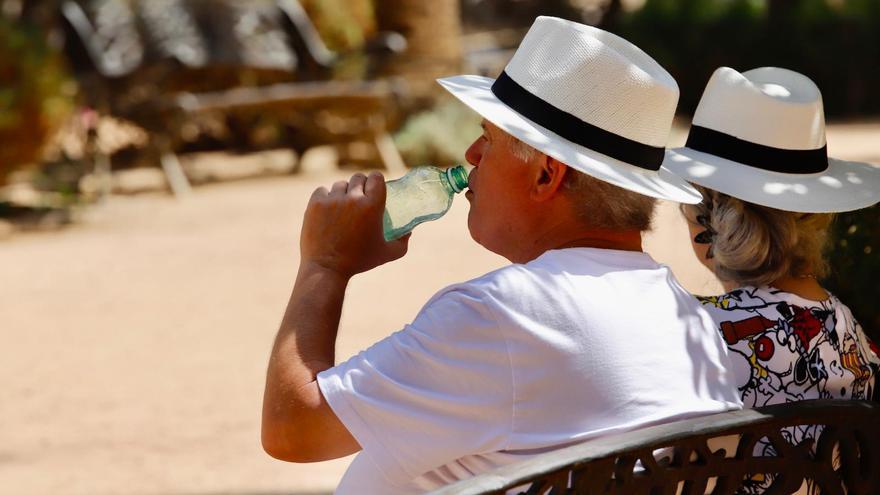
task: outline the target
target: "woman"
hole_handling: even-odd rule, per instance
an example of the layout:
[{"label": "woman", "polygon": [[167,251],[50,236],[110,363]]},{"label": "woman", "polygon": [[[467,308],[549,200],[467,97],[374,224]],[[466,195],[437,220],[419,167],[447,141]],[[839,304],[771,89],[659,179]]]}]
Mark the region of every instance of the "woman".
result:
[{"label": "woman", "polygon": [[[699,260],[717,275],[727,293],[717,296],[700,298],[715,320],[729,349],[738,386],[745,408],[810,399],[871,399],[876,393],[880,363],[877,347],[871,343],[846,305],[823,288],[817,280],[829,272],[823,253],[833,213],[871,206],[880,200],[880,173],[870,165],[829,159],[826,154],[823,110],[820,92],[812,81],[799,73],[777,68],[762,68],[742,73],[723,67],[714,72],[699,103],[686,146],[669,151],[665,165],[696,185],[705,198],[699,205],[681,205],[689,225],[693,248]],[[818,432],[792,427],[793,442],[816,437]],[[749,493],[762,493],[773,478],[752,479]],[[766,441],[756,449],[767,455],[775,450]]]},{"label": "woman", "polygon": [[878,366],[877,348],[870,342],[846,305],[823,288],[817,280],[829,273],[823,250],[832,214],[791,212],[750,203],[714,190],[698,187],[706,200],[698,205],[683,205],[682,209],[689,225],[694,251],[701,261],[718,276],[727,292],[719,296],[699,298],[712,314],[731,353],[736,381],[745,407],[758,407],[777,403],[822,398],[870,400],[876,393]]},{"label": "woman", "polygon": [[767,67],[741,73],[729,68],[719,68],[712,76],[698,106],[686,146],[670,151],[667,163],[672,170],[697,185],[705,199],[699,205],[683,205],[682,210],[689,224],[696,256],[720,278],[727,293],[701,299],[715,319],[730,350],[741,396],[746,407],[758,407],[775,403],[816,398],[870,399],[874,391],[880,357],[847,307],[817,282],[829,271],[822,254],[833,213],[867,207],[880,201],[880,173],[870,165],[829,159],[826,154],[823,111],[820,91],[809,78],[793,71]]}]

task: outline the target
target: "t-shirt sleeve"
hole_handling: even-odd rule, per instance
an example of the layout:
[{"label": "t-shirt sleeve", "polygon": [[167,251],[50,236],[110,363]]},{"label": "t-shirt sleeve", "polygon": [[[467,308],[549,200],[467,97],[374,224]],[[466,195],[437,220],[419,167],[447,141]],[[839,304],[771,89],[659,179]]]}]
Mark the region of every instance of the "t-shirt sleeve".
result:
[{"label": "t-shirt sleeve", "polygon": [[442,291],[429,301],[412,323],[343,363],[318,374],[319,387],[334,412],[389,481],[400,483],[466,455],[503,450],[508,440],[512,420],[513,386],[507,343],[495,318],[491,298],[477,288],[464,284]]}]

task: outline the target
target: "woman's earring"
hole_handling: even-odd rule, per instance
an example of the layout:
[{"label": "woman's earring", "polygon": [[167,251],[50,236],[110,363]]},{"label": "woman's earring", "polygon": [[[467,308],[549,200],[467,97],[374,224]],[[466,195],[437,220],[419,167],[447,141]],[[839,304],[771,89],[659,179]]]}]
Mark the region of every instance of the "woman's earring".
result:
[{"label": "woman's earring", "polygon": [[704,215],[698,215],[696,218],[697,223],[706,229],[694,236],[694,242],[701,244],[708,244],[709,246],[706,254],[706,258],[709,259],[713,258],[713,242],[717,233],[713,230],[708,216]]}]

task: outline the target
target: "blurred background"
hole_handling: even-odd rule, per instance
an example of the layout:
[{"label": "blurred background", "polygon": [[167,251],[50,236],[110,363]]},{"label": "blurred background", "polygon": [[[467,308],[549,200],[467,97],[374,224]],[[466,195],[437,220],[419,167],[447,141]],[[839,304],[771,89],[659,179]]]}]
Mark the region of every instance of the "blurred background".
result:
[{"label": "blurred background", "polygon": [[[670,144],[683,145],[690,116],[712,71],[723,64],[741,71],[768,64],[804,72],[822,88],[828,122],[828,145],[831,156],[880,164],[880,0],[158,0],[0,0],[0,339],[0,374],[4,382],[0,413],[0,494],[306,494],[331,493],[349,459],[309,465],[286,465],[263,454],[258,441],[264,366],[297,269],[300,219],[310,191],[358,171],[380,169],[389,179],[421,164],[450,165],[462,162],[464,150],[479,133],[479,118],[439,90],[434,78],[459,73],[498,75],[536,15],[555,15],[595,25],[635,42],[668,69],[681,85],[680,113]],[[337,348],[339,361],[401,327],[443,285],[480,275],[506,262],[471,242],[465,225],[467,206],[458,201],[445,219],[418,227],[408,257],[356,278],[349,289]],[[876,207],[838,216],[829,253],[835,271],[824,283],[849,305],[875,340],[880,339],[880,310],[875,302],[880,265],[880,218]],[[645,247],[655,258],[670,265],[689,290],[706,295],[721,286],[689,254],[686,228],[673,204],[662,204]]]}]

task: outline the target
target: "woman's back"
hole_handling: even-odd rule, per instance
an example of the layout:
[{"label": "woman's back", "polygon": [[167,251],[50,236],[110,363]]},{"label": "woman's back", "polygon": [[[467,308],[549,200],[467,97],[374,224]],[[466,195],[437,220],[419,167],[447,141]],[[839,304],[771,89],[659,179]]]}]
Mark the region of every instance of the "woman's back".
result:
[{"label": "woman's back", "polygon": [[[737,387],[745,408],[817,398],[854,399],[875,399],[880,365],[877,347],[872,345],[846,306],[820,286],[817,280],[833,272],[824,255],[833,214],[872,206],[880,200],[880,170],[866,163],[846,162],[828,157],[821,92],[806,75],[776,67],[764,67],[740,73],[726,66],[716,70],[701,97],[685,147],[673,149],[664,165],[694,184],[704,197],[702,203],[682,206],[696,257],[717,276],[728,292],[720,296],[699,299],[711,314],[729,349]],[[772,485],[773,477],[757,472],[738,493],[761,494]],[[796,444],[816,438],[819,427],[797,427],[785,430],[786,440]],[[755,455],[776,456],[774,445],[766,438],[756,440]],[[818,488],[807,485],[796,493],[814,493]]]},{"label": "woman's back", "polygon": [[711,314],[731,354],[737,386],[745,407],[758,407],[778,403],[821,398],[848,399],[872,399],[880,370],[880,351],[868,338],[847,307],[833,295],[822,301],[811,300],[771,287],[744,286],[719,296],[698,298]]}]

